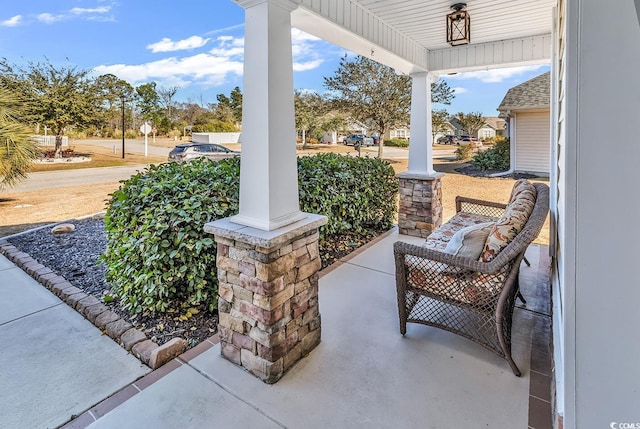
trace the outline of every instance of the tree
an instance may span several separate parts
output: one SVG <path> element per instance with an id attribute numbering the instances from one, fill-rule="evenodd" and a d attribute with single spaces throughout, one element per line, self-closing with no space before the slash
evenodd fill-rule
<path id="1" fill-rule="evenodd" d="M 353 118 L 364 123 L 372 123 L 381 136 L 378 155 L 382 158 L 383 148 L 383 136 L 389 130 L 396 127 L 405 126 L 409 123 L 409 117 L 411 98 L 411 77 L 404 75 L 399 75 L 391 68 L 359 55 L 351 62 L 346 56 L 341 59 L 339 67 L 334 76 L 329 78 L 325 78 L 325 87 L 335 93 L 334 102 L 341 108 L 348 111 Z M 431 85 L 431 94 L 432 102 L 449 105 L 455 94 L 445 81 L 441 81 Z"/>
<path id="2" fill-rule="evenodd" d="M 152 123 L 156 124 L 160 122 L 160 97 L 156 89 L 156 82 L 150 82 L 139 86 L 135 89 L 138 96 L 137 102 L 136 104 L 143 118 L 143 119 L 152 121 Z"/>
<path id="3" fill-rule="evenodd" d="M 432 138 L 435 143 L 435 136 L 438 134 L 445 134 L 449 129 L 449 124 L 448 120 L 449 114 L 446 109 L 440 110 L 432 110 Z"/>
<path id="4" fill-rule="evenodd" d="M 13 186 L 16 182 L 25 178 L 33 161 L 36 157 L 38 153 L 37 147 L 30 135 L 30 129 L 19 117 L 18 111 L 19 101 L 11 91 L 5 86 L 0 84 L 0 190 L 6 186 Z"/>
<path id="5" fill-rule="evenodd" d="M 102 95 L 97 91 L 94 80 L 90 76 L 88 70 L 79 70 L 75 67 L 62 66 L 58 68 L 49 62 L 41 63 L 29 62 L 26 67 L 12 65 L 4 57 L 0 62 L 0 81 L 20 98 L 24 104 L 22 111 L 23 116 L 27 121 L 44 125 L 52 129 L 56 137 L 55 148 L 55 157 L 61 157 L 62 136 L 69 127 L 84 127 L 98 124 L 102 121 L 104 112 Z"/>
<path id="6" fill-rule="evenodd" d="M 456 117 L 463 129 L 466 131 L 469 136 L 476 137 L 479 130 L 485 125 L 486 121 L 483 115 L 479 112 L 474 112 L 466 114 L 460 111 L 456 116 Z"/>
<path id="7" fill-rule="evenodd" d="M 343 128 L 346 122 L 344 116 L 332 109 L 330 101 L 314 92 L 302 91 L 296 91 L 294 95 L 294 102 L 295 122 L 296 130 L 301 131 L 302 135 L 302 148 L 305 149 L 307 142 L 307 135 L 310 134 L 317 137 L 325 133 Z"/>
<path id="8" fill-rule="evenodd" d="M 121 101 L 123 96 L 127 100 L 133 100 L 136 94 L 134 88 L 126 81 L 119 78 L 112 74 L 105 74 L 97 77 L 95 81 L 96 89 L 102 94 L 105 104 L 106 113 L 113 129 L 116 129 L 120 120 L 121 110 Z"/>
<path id="9" fill-rule="evenodd" d="M 431 101 L 434 103 L 449 105 L 455 96 L 455 92 L 451 89 L 446 81 L 440 80 L 435 83 L 431 83 Z"/>
<path id="10" fill-rule="evenodd" d="M 242 109 L 243 95 L 239 87 L 236 86 L 231 92 L 230 95 L 229 105 L 233 113 L 234 118 L 237 123 L 242 123 Z"/>
<path id="11" fill-rule="evenodd" d="M 382 158 L 384 145 L 382 137 L 388 130 L 408 123 L 411 98 L 411 84 L 410 77 L 397 74 L 393 69 L 362 56 L 358 56 L 351 62 L 346 55 L 341 59 L 338 69 L 332 77 L 324 78 L 324 86 L 335 94 L 333 100 L 339 107 L 349 112 L 353 118 L 362 122 L 372 122 L 380 133 L 380 139 L 378 157 Z"/>
<path id="12" fill-rule="evenodd" d="M 159 97 L 160 101 L 163 105 L 165 109 L 168 120 L 171 124 L 173 121 L 172 109 L 173 107 L 173 98 L 178 91 L 180 87 L 175 86 L 166 88 L 162 87 L 157 90 L 157 93 Z"/>

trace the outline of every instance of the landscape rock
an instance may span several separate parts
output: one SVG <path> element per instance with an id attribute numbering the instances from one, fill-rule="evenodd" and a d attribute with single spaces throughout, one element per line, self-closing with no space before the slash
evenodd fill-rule
<path id="1" fill-rule="evenodd" d="M 75 231 L 75 225 L 70 223 L 65 223 L 54 226 L 51 230 L 51 234 L 61 234 L 70 233 L 74 231 Z"/>

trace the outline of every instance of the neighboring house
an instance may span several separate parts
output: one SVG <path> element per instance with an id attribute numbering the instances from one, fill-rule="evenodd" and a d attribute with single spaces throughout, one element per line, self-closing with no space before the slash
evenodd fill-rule
<path id="1" fill-rule="evenodd" d="M 479 139 L 477 140 L 482 140 L 498 136 L 505 136 L 506 134 L 505 127 L 506 123 L 504 119 L 497 117 L 486 117 L 484 126 L 478 130 L 478 132 L 470 136 Z M 468 134 L 459 121 L 454 115 L 449 118 L 449 123 L 451 124 L 453 132 L 451 134 L 458 136 L 462 136 Z"/>
<path id="2" fill-rule="evenodd" d="M 511 170 L 521 172 L 549 175 L 550 167 L 550 148 L 549 139 L 551 134 L 550 123 L 550 72 L 546 72 L 508 90 L 498 109 L 502 115 L 508 119 L 508 127 L 511 149 Z"/>
<path id="3" fill-rule="evenodd" d="M 410 137 L 410 129 L 407 125 L 407 127 L 388 130 L 383 136 L 385 140 L 395 138 L 400 138 L 409 139 Z"/>
<path id="4" fill-rule="evenodd" d="M 479 130 L 478 131 L 476 136 L 480 140 L 484 140 L 498 136 L 506 137 L 506 122 L 504 119 L 497 117 L 485 117 L 486 125 Z"/>
<path id="5" fill-rule="evenodd" d="M 453 116 L 451 116 L 448 121 L 451 124 L 452 128 L 452 134 L 456 136 L 460 136 L 468 134 L 466 132 L 457 118 Z"/>

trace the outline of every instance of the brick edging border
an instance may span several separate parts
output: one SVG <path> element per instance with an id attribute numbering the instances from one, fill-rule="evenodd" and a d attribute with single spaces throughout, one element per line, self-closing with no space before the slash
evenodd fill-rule
<path id="1" fill-rule="evenodd" d="M 136 328 L 117 314 L 110 310 L 95 297 L 74 286 L 62 276 L 55 273 L 49 268 L 38 262 L 27 253 L 20 250 L 2 238 L 0 242 L 0 253 L 79 313 L 95 326 L 152 369 L 156 369 L 163 365 L 173 358 L 179 356 L 187 346 L 186 340 L 176 337 L 161 346 L 147 338 L 146 334 Z"/>

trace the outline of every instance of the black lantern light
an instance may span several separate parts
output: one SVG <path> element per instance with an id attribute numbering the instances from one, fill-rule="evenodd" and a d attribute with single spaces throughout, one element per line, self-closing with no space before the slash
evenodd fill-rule
<path id="1" fill-rule="evenodd" d="M 447 42 L 452 46 L 462 45 L 470 43 L 470 18 L 469 14 L 466 10 L 466 3 L 456 3 L 450 6 L 452 12 L 446 16 Z"/>

